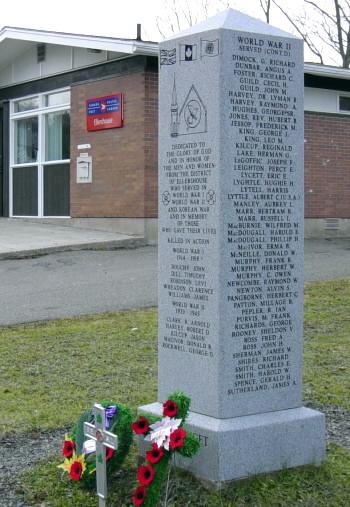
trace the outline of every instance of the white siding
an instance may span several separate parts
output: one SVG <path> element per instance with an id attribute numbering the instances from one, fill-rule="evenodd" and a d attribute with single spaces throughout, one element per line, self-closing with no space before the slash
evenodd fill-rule
<path id="1" fill-rule="evenodd" d="M 305 111 L 313 111 L 331 113 L 338 113 L 338 100 L 339 92 L 335 90 L 327 90 L 314 88 L 310 88 L 306 87 L 304 91 L 304 107 Z"/>
<path id="2" fill-rule="evenodd" d="M 70 70 L 71 68 L 71 48 L 65 46 L 53 45 L 49 44 L 51 45 L 46 45 L 46 56 L 45 61 L 41 62 L 42 70 L 42 77 Z"/>
<path id="3" fill-rule="evenodd" d="M 96 64 L 102 63 L 108 60 L 118 58 L 122 54 L 115 52 L 102 51 L 99 53 L 94 53 L 85 48 L 79 48 L 75 47 L 50 44 L 46 44 L 46 56 L 45 61 L 37 64 L 37 45 L 33 43 L 33 46 L 25 51 L 16 58 L 7 66 L 0 69 L 0 87 L 7 86 L 35 79 L 42 78 L 59 73 Z"/>
<path id="4" fill-rule="evenodd" d="M 73 48 L 74 56 L 74 68 L 77 68 L 95 64 L 106 61 L 107 57 L 107 51 L 101 51 L 101 53 L 94 53 L 90 52 L 85 48 Z"/>
<path id="5" fill-rule="evenodd" d="M 12 65 L 8 65 L 8 66 L 0 70 L 0 87 L 2 86 L 6 86 L 12 83 Z"/>
<path id="6" fill-rule="evenodd" d="M 15 83 L 36 78 L 40 78 L 40 66 L 37 62 L 37 50 L 35 45 L 28 50 L 23 53 L 16 59 L 12 62 L 13 68 L 13 82 Z"/>
<path id="7" fill-rule="evenodd" d="M 108 51 L 108 60 L 111 60 L 119 58 L 125 55 L 122 55 L 119 53 L 111 51 Z"/>

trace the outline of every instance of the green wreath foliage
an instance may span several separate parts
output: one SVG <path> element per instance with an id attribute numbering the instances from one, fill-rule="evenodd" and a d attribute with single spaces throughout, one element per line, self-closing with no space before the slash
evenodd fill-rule
<path id="1" fill-rule="evenodd" d="M 147 489 L 147 494 L 144 501 L 142 505 L 144 507 L 153 507 L 157 506 L 160 498 L 161 491 L 167 479 L 168 469 L 170 465 L 171 458 L 170 454 L 164 456 L 161 461 L 153 466 L 155 470 L 155 476 L 152 482 Z"/>
<path id="2" fill-rule="evenodd" d="M 173 452 L 164 450 L 164 455 L 158 463 L 152 465 L 155 473 L 153 481 L 147 486 L 147 493 L 142 503 L 142 507 L 155 507 L 159 502 L 161 491 L 166 480 Z M 178 408 L 176 416 L 177 419 L 183 419 L 179 427 L 182 428 L 188 416 L 191 400 L 187 395 L 179 391 L 175 391 L 169 395 L 168 399 L 176 403 Z M 200 443 L 197 437 L 192 433 L 186 430 L 187 434 L 183 446 L 174 450 L 184 457 L 189 458 L 193 457 L 198 451 L 200 447 Z M 150 414 L 144 413 L 142 415 L 146 417 L 150 423 L 154 423 L 160 419 Z"/>
<path id="3" fill-rule="evenodd" d="M 127 406 L 108 400 L 102 400 L 101 405 L 105 408 L 112 405 L 117 406 L 117 414 L 111 420 L 108 430 L 118 436 L 118 449 L 114 452 L 112 457 L 106 462 L 107 478 L 111 475 L 113 471 L 118 470 L 122 465 L 129 451 L 133 436 L 131 427 L 132 419 L 132 414 L 130 410 Z M 86 438 L 84 435 L 84 422 L 91 422 L 93 419 L 93 410 L 89 410 L 82 413 L 69 436 L 76 446 L 76 454 L 80 456 L 83 452 L 83 445 Z M 95 471 L 96 463 L 96 454 L 92 453 L 85 457 L 86 469 L 78 483 L 84 488 L 96 488 L 96 475 Z"/>

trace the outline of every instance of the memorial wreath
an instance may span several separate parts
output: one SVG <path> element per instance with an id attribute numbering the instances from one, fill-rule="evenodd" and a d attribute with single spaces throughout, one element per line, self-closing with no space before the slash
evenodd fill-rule
<path id="1" fill-rule="evenodd" d="M 64 446 L 63 444 L 62 453 L 65 458 L 64 463 L 58 466 L 67 472 L 72 480 L 78 481 L 84 487 L 94 487 L 96 482 L 96 443 L 92 440 L 87 439 L 84 433 L 84 422 L 94 423 L 94 414 L 93 410 L 89 410 L 82 413 L 71 432 L 65 435 Z M 101 405 L 105 408 L 105 424 L 107 429 L 118 436 L 118 450 L 114 451 L 110 448 L 106 447 L 106 458 L 107 476 L 121 467 L 132 443 L 132 431 L 131 427 L 132 419 L 131 411 L 126 406 L 109 401 L 102 401 Z"/>
<path id="2" fill-rule="evenodd" d="M 181 392 L 175 392 L 170 395 L 168 400 L 163 405 L 163 418 L 160 420 L 150 415 L 141 415 L 132 425 L 133 431 L 138 435 L 144 437 L 145 442 L 151 444 L 151 448 L 147 450 L 145 455 L 146 463 L 138 468 L 137 474 L 138 486 L 132 494 L 132 498 L 134 505 L 142 505 L 145 507 L 153 507 L 158 504 L 162 485 L 165 481 L 171 461 L 176 452 L 183 457 L 189 458 L 195 455 L 200 446 L 198 438 L 193 434 L 185 430 L 183 426 L 188 415 L 190 404 L 190 398 Z"/>

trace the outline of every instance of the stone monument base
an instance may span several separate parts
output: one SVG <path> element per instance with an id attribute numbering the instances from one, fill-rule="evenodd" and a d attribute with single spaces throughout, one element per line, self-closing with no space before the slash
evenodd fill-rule
<path id="1" fill-rule="evenodd" d="M 219 488 L 222 482 L 241 479 L 251 476 L 309 464 L 319 465 L 325 457 L 325 416 L 320 412 L 304 407 L 291 409 L 226 419 L 219 419 L 191 412 L 186 422 L 185 427 L 197 435 L 201 443 L 201 448 L 198 454 L 192 459 L 177 459 L 177 464 L 201 479 L 206 481 Z M 139 412 L 162 416 L 162 406 L 159 402 L 139 407 Z"/>

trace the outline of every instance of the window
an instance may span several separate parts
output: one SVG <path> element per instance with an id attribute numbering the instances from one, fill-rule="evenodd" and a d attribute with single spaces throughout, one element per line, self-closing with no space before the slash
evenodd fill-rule
<path id="1" fill-rule="evenodd" d="M 60 160 L 69 159 L 70 155 L 70 118 L 68 110 L 63 112 L 47 113 L 45 122 L 46 130 L 45 128 L 46 161 Z"/>
<path id="2" fill-rule="evenodd" d="M 350 112 L 350 96 L 339 96 L 339 110 L 342 111 Z"/>
<path id="3" fill-rule="evenodd" d="M 29 118 L 18 120 L 15 124 L 15 163 L 18 164 L 37 162 L 38 152 L 38 117 Z"/>
<path id="4" fill-rule="evenodd" d="M 69 91 L 66 91 L 62 92 L 58 92 L 49 94 L 45 96 L 45 105 L 49 107 L 51 106 L 64 105 L 69 105 L 70 103 L 70 93 Z"/>
<path id="5" fill-rule="evenodd" d="M 24 112 L 33 110 L 38 109 L 39 105 L 39 98 L 37 97 L 31 97 L 14 102 L 14 112 Z"/>

